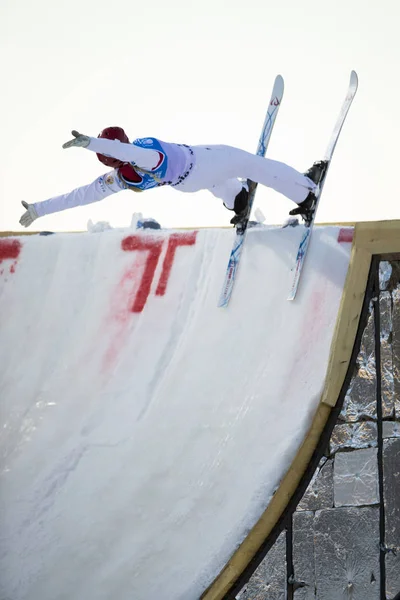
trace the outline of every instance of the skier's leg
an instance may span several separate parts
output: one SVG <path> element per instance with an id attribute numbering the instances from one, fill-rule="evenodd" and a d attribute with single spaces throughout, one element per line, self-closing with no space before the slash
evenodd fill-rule
<path id="1" fill-rule="evenodd" d="M 261 157 L 233 147 L 226 147 L 220 151 L 221 163 L 229 163 L 229 169 L 233 168 L 237 177 L 246 178 L 271 188 L 287 197 L 291 200 L 298 204 L 306 199 L 310 191 L 314 191 L 316 187 L 315 183 L 293 168 L 281 162 Z"/>
<path id="2" fill-rule="evenodd" d="M 208 190 L 218 198 L 222 199 L 224 205 L 227 209 L 235 212 L 235 216 L 230 221 L 230 223 L 235 224 L 241 219 L 245 217 L 248 211 L 249 192 L 248 188 L 247 181 L 241 181 L 237 179 L 230 179 L 223 183 Z"/>
<path id="3" fill-rule="evenodd" d="M 222 200 L 225 207 L 230 210 L 234 210 L 235 199 L 241 191 L 243 187 L 243 183 L 237 179 L 233 178 L 227 180 L 221 184 L 210 187 L 209 190 L 214 196 Z"/>
<path id="4" fill-rule="evenodd" d="M 187 179 L 175 189 L 191 192 L 203 189 L 210 189 L 221 186 L 228 180 L 239 178 L 248 179 L 272 188 L 298 204 L 305 200 L 310 191 L 314 190 L 316 186 L 310 179 L 286 164 L 261 157 L 247 152 L 234 147 L 222 145 L 194 146 L 195 166 Z"/>

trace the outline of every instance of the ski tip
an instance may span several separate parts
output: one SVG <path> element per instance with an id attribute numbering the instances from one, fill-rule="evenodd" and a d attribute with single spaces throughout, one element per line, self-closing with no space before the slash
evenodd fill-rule
<path id="1" fill-rule="evenodd" d="M 358 76 L 355 70 L 352 70 L 351 72 L 350 81 L 350 85 L 353 86 L 358 86 Z"/>
<path id="2" fill-rule="evenodd" d="M 284 89 L 284 81 L 283 77 L 279 74 L 275 78 L 273 90 L 274 95 L 280 94 L 278 95 L 282 96 L 283 95 Z"/>

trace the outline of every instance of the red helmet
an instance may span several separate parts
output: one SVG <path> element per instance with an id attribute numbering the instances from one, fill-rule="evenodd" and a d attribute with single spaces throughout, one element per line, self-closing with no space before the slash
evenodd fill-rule
<path id="1" fill-rule="evenodd" d="M 113 140 L 118 140 L 124 143 L 129 143 L 129 139 L 124 130 L 120 127 L 112 126 L 114 127 L 108 127 L 101 131 L 97 138 L 103 138 Z M 120 167 L 124 164 L 121 160 L 111 157 L 96 153 L 100 162 L 107 166 L 114 168 Z"/>

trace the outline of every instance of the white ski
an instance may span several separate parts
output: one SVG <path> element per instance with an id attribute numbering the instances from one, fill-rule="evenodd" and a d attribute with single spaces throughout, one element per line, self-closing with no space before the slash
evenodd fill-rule
<path id="1" fill-rule="evenodd" d="M 288 300 L 294 300 L 298 289 L 301 274 L 309 245 L 313 227 L 318 206 L 331 161 L 340 133 L 353 100 L 356 94 L 358 86 L 358 77 L 356 72 L 352 70 L 347 94 L 342 106 L 339 116 L 334 128 L 323 160 L 327 161 L 327 166 L 322 179 L 319 185 L 317 200 L 312 220 L 308 227 L 306 226 L 299 246 L 296 258 L 296 264 L 294 268 L 294 273 L 293 280 Z"/>
<path id="2" fill-rule="evenodd" d="M 232 294 L 234 283 L 236 278 L 251 211 L 254 200 L 257 184 L 248 180 L 249 190 L 249 207 L 246 219 L 236 225 L 235 236 L 227 267 L 223 286 L 218 305 L 220 307 L 227 307 Z M 258 145 L 256 155 L 265 156 L 277 114 L 283 97 L 284 87 L 284 82 L 282 77 L 278 75 L 275 80 L 273 89 L 265 120 L 262 129 Z"/>

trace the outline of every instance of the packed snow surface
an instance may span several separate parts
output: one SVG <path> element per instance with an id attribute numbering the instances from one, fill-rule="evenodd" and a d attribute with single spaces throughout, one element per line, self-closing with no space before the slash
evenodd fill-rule
<path id="1" fill-rule="evenodd" d="M 296 301 L 287 302 L 294 262 L 303 227 L 283 229 L 260 227 L 249 231 L 230 307 L 217 307 L 233 236 L 232 229 L 143 232 L 101 229 L 99 233 L 61 234 L 0 239 L 0 410 L 1 414 L 0 537 L 0 597 L 15 600 L 90 600 L 167 598 L 171 600 L 198 599 L 264 511 L 305 436 L 323 390 L 331 341 L 349 262 L 350 246 L 337 227 L 315 228 Z"/>

